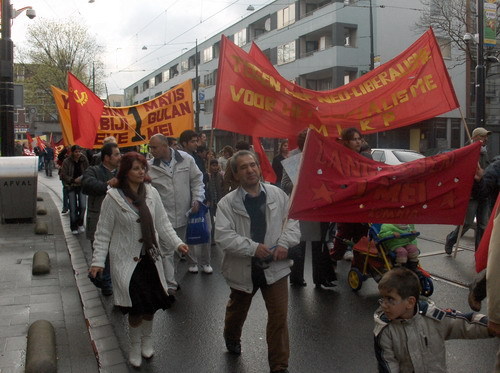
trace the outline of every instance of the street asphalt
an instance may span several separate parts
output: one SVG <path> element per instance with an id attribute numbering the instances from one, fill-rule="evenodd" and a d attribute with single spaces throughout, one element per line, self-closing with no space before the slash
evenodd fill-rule
<path id="1" fill-rule="evenodd" d="M 48 222 L 48 235 L 35 235 L 33 223 L 0 224 L 0 373 L 24 372 L 27 329 L 34 321 L 42 319 L 50 321 L 56 330 L 58 372 L 136 372 L 125 362 L 129 347 L 126 318 L 113 307 L 112 297 L 103 297 L 87 278 L 87 270 L 90 260 L 90 245 L 84 234 L 73 236 L 69 229 L 69 215 L 61 215 L 61 184 L 57 176 L 49 178 L 40 171 L 38 181 L 38 194 L 49 214 L 36 218 Z M 210 373 L 214 372 L 247 373 L 268 372 L 265 336 L 266 313 L 262 297 L 257 292 L 244 328 L 242 342 L 243 354 L 238 359 L 226 352 L 222 336 L 224 310 L 230 292 L 220 273 L 220 251 L 213 245 L 212 252 L 213 275 L 187 273 L 187 264 L 180 262 L 179 277 L 182 288 L 172 309 L 157 314 L 154 328 L 156 356 L 143 364 L 142 372 Z M 349 264 L 341 261 L 338 270 L 338 286 L 332 291 L 314 289 L 311 277 L 310 256 L 307 252 L 305 277 L 307 288 L 290 288 L 289 322 L 291 351 L 290 373 L 338 372 L 343 373 L 376 372 L 376 363 L 373 351 L 372 318 L 378 296 L 375 280 L 369 278 L 356 294 L 349 287 L 346 280 Z M 435 294 L 431 297 L 438 305 L 468 311 L 466 286 L 474 277 L 473 232 L 468 232 L 462 241 L 456 258 L 446 255 L 443 249 L 444 237 L 454 227 L 438 225 L 417 226 L 421 233 L 419 244 L 422 266 L 434 276 Z M 499 346 L 498 338 L 475 341 L 450 341 L 446 343 L 448 371 L 456 373 L 492 373 L 496 350 Z M 31 272 L 33 254 L 40 250 L 48 251 L 51 261 L 51 273 L 34 277 Z"/>

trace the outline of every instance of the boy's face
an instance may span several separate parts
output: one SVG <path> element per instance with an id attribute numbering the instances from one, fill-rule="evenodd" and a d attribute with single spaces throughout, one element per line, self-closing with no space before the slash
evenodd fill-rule
<path id="1" fill-rule="evenodd" d="M 218 172 L 219 168 L 219 165 L 214 163 L 215 164 L 210 164 L 210 171 L 211 173 L 215 173 Z"/>
<path id="2" fill-rule="evenodd" d="M 381 297 L 379 302 L 385 314 L 390 320 L 401 319 L 409 319 L 413 317 L 414 308 L 416 301 L 415 297 L 411 296 L 406 299 L 402 299 L 399 295 L 396 290 L 393 289 L 389 291 L 385 289 L 381 289 L 379 290 Z"/>

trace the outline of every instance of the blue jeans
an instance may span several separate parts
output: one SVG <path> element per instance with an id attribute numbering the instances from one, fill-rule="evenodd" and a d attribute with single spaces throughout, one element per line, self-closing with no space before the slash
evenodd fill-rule
<path id="1" fill-rule="evenodd" d="M 73 187 L 68 190 L 69 201 L 70 217 L 70 226 L 72 231 L 77 230 L 79 226 L 83 226 L 84 222 L 84 216 L 86 208 L 86 196 L 82 192 L 81 187 Z"/>
<path id="2" fill-rule="evenodd" d="M 69 209 L 69 199 L 67 187 L 64 186 L 64 183 L 63 186 L 63 191 L 62 195 L 63 203 L 63 211 L 68 211 Z"/>
<path id="3" fill-rule="evenodd" d="M 106 257 L 104 270 L 103 271 L 101 275 L 101 278 L 103 282 L 103 288 L 101 289 L 111 289 L 112 291 L 112 283 L 111 278 L 110 267 L 109 252 Z M 93 244 L 94 241 L 91 241 L 91 244 L 92 252 L 94 251 Z"/>

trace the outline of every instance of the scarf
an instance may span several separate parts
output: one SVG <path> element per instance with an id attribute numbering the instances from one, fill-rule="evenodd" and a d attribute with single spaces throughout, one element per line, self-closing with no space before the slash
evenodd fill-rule
<path id="1" fill-rule="evenodd" d="M 143 246 L 140 254 L 150 255 L 148 256 L 155 262 L 161 255 L 158 246 L 154 224 L 150 211 L 146 203 L 146 189 L 144 184 L 140 184 L 137 194 L 130 189 L 128 185 L 122 189 L 124 195 L 130 199 L 132 203 L 138 210 L 142 236 Z"/>

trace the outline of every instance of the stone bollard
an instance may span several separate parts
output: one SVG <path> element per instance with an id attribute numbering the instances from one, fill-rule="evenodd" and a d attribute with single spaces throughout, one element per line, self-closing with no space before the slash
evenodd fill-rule
<path id="1" fill-rule="evenodd" d="M 35 225 L 35 234 L 40 235 L 44 235 L 48 234 L 48 226 L 46 222 L 37 220 L 36 224 Z"/>
<path id="2" fill-rule="evenodd" d="M 48 253 L 44 251 L 39 251 L 34 254 L 33 259 L 32 273 L 33 275 L 37 275 L 46 274 L 50 272 L 50 259 Z"/>
<path id="3" fill-rule="evenodd" d="M 57 373 L 56 348 L 56 341 L 54 328 L 50 322 L 45 320 L 37 320 L 29 326 L 27 342 L 25 373 Z"/>
<path id="4" fill-rule="evenodd" d="M 37 206 L 36 210 L 36 214 L 39 215 L 47 215 L 47 210 L 44 205 L 41 205 Z"/>

